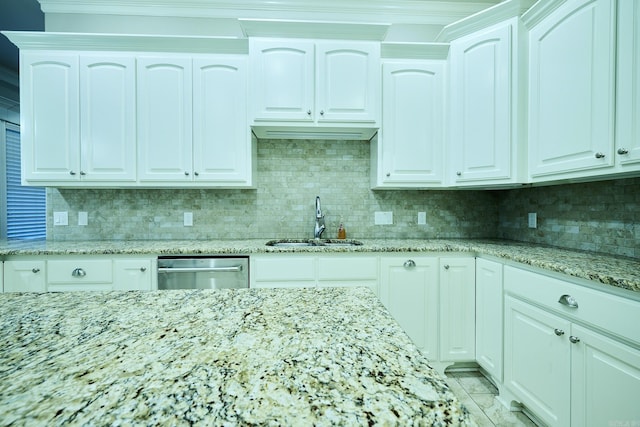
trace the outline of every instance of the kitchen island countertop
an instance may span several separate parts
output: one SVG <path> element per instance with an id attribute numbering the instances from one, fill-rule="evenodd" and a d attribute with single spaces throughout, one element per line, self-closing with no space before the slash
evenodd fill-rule
<path id="1" fill-rule="evenodd" d="M 541 269 L 564 274 L 596 283 L 640 293 L 640 259 L 602 254 L 506 240 L 446 239 L 362 239 L 362 246 L 314 247 L 274 247 L 266 245 L 267 239 L 247 239 L 245 240 L 170 240 L 130 241 L 76 241 L 64 242 L 38 241 L 0 242 L 0 257 L 15 255 L 103 255 L 107 254 L 128 255 L 154 254 L 161 255 L 235 254 L 282 253 L 378 253 L 411 252 L 426 253 L 449 252 L 464 252 L 498 257 L 503 260 L 517 262 Z"/>
<path id="2" fill-rule="evenodd" d="M 0 295 L 1 342 L 0 354 L 0 420 L 11 425 L 324 425 L 475 425 L 464 408 L 370 290 L 364 288 L 321 288 L 313 289 L 266 289 L 20 294 Z"/>

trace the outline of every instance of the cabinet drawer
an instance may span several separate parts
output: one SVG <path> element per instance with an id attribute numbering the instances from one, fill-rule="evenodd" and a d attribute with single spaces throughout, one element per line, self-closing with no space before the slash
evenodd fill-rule
<path id="1" fill-rule="evenodd" d="M 318 276 L 320 281 L 343 280 L 377 280 L 378 274 L 378 263 L 376 257 L 319 257 L 319 271 Z"/>
<path id="2" fill-rule="evenodd" d="M 315 282 L 315 268 L 316 260 L 314 257 L 288 256 L 272 257 L 256 258 L 251 268 L 251 273 L 256 281 L 311 281 Z"/>
<path id="3" fill-rule="evenodd" d="M 113 277 L 112 260 L 49 260 L 47 266 L 47 282 L 50 284 L 72 283 L 85 284 L 92 283 L 96 284 L 103 283 L 113 283 Z M 75 275 L 73 271 L 78 271 Z"/>
<path id="4" fill-rule="evenodd" d="M 505 292 L 526 300 L 564 315 L 570 319 L 589 324 L 599 329 L 640 344 L 640 330 L 637 326 L 638 313 L 640 313 L 640 302 L 635 301 L 551 277 L 505 265 L 504 274 L 504 284 Z M 560 302 L 564 295 L 573 299 L 578 307 L 571 307 Z"/>

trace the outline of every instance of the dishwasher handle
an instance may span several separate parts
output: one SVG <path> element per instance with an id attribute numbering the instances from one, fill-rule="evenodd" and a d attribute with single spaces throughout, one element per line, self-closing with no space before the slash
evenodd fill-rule
<path id="1" fill-rule="evenodd" d="M 185 268 L 163 267 L 159 267 L 158 270 L 159 273 L 187 273 L 210 272 L 241 272 L 244 268 L 241 266 L 232 266 L 228 267 L 189 267 Z"/>

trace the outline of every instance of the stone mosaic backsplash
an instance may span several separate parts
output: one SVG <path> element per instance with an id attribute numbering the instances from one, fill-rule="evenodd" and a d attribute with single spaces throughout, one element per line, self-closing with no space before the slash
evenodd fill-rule
<path id="1" fill-rule="evenodd" d="M 497 230 L 497 199 L 495 193 L 474 191 L 371 191 L 370 186 L 370 144 L 361 141 L 288 140 L 259 140 L 258 146 L 256 190 L 206 190 L 72 189 L 48 190 L 47 237 L 55 241 L 75 240 L 148 239 L 231 239 L 254 238 L 312 238 L 315 220 L 315 197 L 320 195 L 327 228 L 322 237 L 335 239 L 340 220 L 344 221 L 348 238 L 483 238 L 496 236 Z M 375 211 L 393 211 L 393 225 L 374 225 Z M 53 211 L 69 211 L 69 226 L 52 226 Z M 77 226 L 79 211 L 88 211 L 88 226 Z M 193 227 L 184 227 L 183 212 L 193 212 Z M 417 225 L 417 214 L 422 211 L 427 215 L 427 225 Z"/>
<path id="2" fill-rule="evenodd" d="M 47 195 L 47 237 L 55 241 L 129 239 L 133 240 L 180 239 L 309 238 L 313 237 L 315 196 L 320 195 L 327 228 L 322 237 L 335 238 L 340 220 L 344 221 L 348 238 L 372 239 L 437 238 L 500 238 L 640 258 L 640 178 L 495 191 L 464 191 L 370 190 L 369 143 L 360 141 L 290 140 L 260 140 L 258 144 L 257 179 L 258 187 L 254 190 L 133 190 L 94 189 L 90 190 L 49 189 Z M 375 211 L 393 211 L 393 225 L 374 225 Z M 53 211 L 69 211 L 69 226 L 52 226 Z M 528 229 L 527 212 L 537 212 L 538 228 Z M 79 211 L 88 211 L 88 226 L 77 226 Z M 193 212 L 193 227 L 184 227 L 183 212 Z M 426 211 L 427 225 L 417 225 L 417 213 Z"/>

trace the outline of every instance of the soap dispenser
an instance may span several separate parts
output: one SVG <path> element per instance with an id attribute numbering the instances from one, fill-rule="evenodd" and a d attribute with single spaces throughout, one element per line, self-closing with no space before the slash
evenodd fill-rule
<path id="1" fill-rule="evenodd" d="M 342 220 L 341 218 L 340 224 L 338 228 L 337 237 L 339 239 L 346 239 L 346 231 Z"/>

